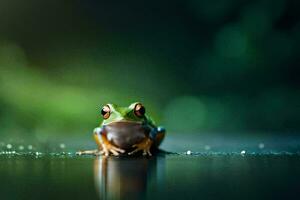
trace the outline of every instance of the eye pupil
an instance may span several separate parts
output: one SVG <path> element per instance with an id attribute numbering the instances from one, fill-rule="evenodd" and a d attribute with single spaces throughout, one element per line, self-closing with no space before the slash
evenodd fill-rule
<path id="1" fill-rule="evenodd" d="M 135 107 L 135 114 L 139 117 L 143 117 L 145 115 L 145 111 L 146 111 L 144 106 L 143 105 L 139 103 L 139 105 L 138 103 Z"/>
<path id="2" fill-rule="evenodd" d="M 103 116 L 108 112 L 106 111 L 105 111 L 102 107 L 101 113 Z"/>
<path id="3" fill-rule="evenodd" d="M 138 112 L 143 115 L 145 114 L 145 108 L 143 106 L 139 108 L 141 109 L 138 110 Z"/>
<path id="4" fill-rule="evenodd" d="M 107 119 L 110 115 L 110 109 L 108 105 L 104 106 L 101 110 L 101 113 L 104 119 Z"/>

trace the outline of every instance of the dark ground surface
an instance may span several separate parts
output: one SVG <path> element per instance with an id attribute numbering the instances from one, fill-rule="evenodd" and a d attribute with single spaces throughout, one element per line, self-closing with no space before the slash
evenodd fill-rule
<path id="1" fill-rule="evenodd" d="M 300 184 L 300 142 L 299 137 L 286 136 L 264 137 L 253 136 L 249 137 L 221 136 L 168 136 L 162 148 L 167 151 L 174 152 L 171 154 L 161 153 L 150 158 L 136 157 L 111 157 L 75 156 L 75 150 L 85 147 L 83 141 L 72 141 L 62 144 L 56 142 L 46 147 L 34 144 L 32 150 L 27 150 L 28 146 L 23 144 L 25 150 L 20 150 L 18 146 L 12 143 L 12 148 L 7 149 L 7 143 L 2 143 L 2 152 L 0 156 L 0 189 L 1 199 L 154 199 L 264 199 L 294 199 L 299 198 Z M 91 140 L 86 143 L 87 148 L 95 146 Z"/>

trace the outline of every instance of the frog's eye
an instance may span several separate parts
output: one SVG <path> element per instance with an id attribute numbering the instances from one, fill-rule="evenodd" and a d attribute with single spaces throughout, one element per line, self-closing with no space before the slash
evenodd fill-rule
<path id="1" fill-rule="evenodd" d="M 146 111 L 144 106 L 140 103 L 137 103 L 134 108 L 134 112 L 136 116 L 141 117 L 143 117 L 145 115 L 145 111 Z"/>
<path id="2" fill-rule="evenodd" d="M 107 105 L 106 105 L 102 108 L 101 113 L 104 119 L 108 119 L 110 115 L 110 107 Z"/>

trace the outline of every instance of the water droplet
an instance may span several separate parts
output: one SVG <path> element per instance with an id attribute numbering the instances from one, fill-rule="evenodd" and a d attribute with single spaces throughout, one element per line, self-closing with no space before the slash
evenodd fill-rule
<path id="1" fill-rule="evenodd" d="M 27 149 L 28 148 L 30 150 L 34 149 L 33 148 L 33 146 L 32 145 L 28 145 Z"/>
<path id="2" fill-rule="evenodd" d="M 8 144 L 6 145 L 7 149 L 11 149 L 12 147 L 12 145 L 10 144 Z"/>
<path id="3" fill-rule="evenodd" d="M 191 155 L 192 152 L 189 150 L 185 153 L 188 155 Z"/>
<path id="4" fill-rule="evenodd" d="M 244 150 L 242 150 L 241 153 L 241 155 L 245 155 L 246 151 Z"/>
<path id="5" fill-rule="evenodd" d="M 61 143 L 60 146 L 60 148 L 64 149 L 66 147 L 64 143 Z"/>
<path id="6" fill-rule="evenodd" d="M 21 145 L 17 148 L 19 148 L 19 150 L 24 150 L 24 146 Z"/>

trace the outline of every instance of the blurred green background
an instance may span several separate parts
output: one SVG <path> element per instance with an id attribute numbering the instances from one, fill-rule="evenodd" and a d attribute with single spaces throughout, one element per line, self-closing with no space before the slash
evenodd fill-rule
<path id="1" fill-rule="evenodd" d="M 79 136 L 90 137 L 91 131 L 100 121 L 100 109 L 103 104 L 110 102 L 126 106 L 138 100 L 144 103 L 149 114 L 172 133 L 248 132 L 279 133 L 299 133 L 300 125 L 299 61 L 300 45 L 300 1 L 296 0 L 228 0 L 146 1 L 52 0 L 0 1 L 0 138 L 38 138 L 42 139 L 59 136 Z"/>

